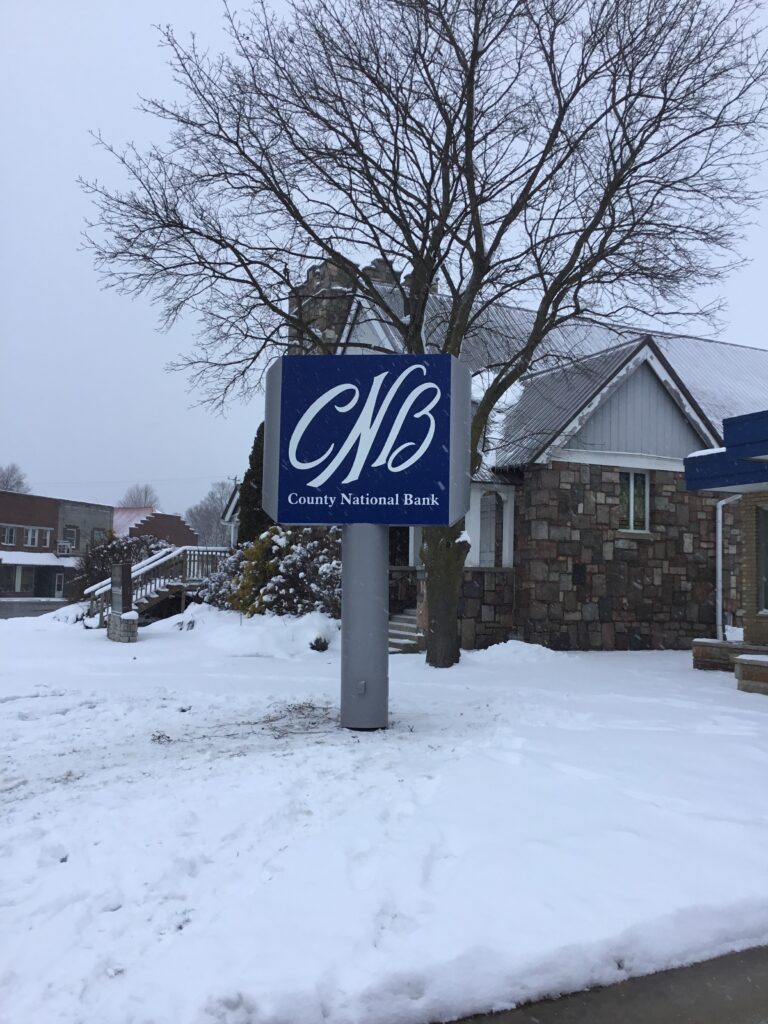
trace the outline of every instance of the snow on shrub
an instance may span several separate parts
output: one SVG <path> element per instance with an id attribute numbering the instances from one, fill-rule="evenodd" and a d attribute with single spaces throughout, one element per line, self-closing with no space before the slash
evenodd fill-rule
<path id="1" fill-rule="evenodd" d="M 249 616 L 270 612 L 279 615 L 305 615 L 312 612 L 321 612 L 334 618 L 340 617 L 341 591 L 340 529 L 300 528 L 286 530 L 278 526 L 272 526 L 251 543 L 246 545 L 223 562 L 219 570 L 210 577 L 199 593 L 203 600 L 219 608 L 231 608 Z"/>
<path id="2" fill-rule="evenodd" d="M 142 535 L 135 537 L 114 538 L 106 543 L 91 547 L 78 561 L 75 575 L 72 582 L 76 592 L 82 594 L 86 588 L 109 578 L 111 574 L 113 565 L 127 562 L 133 565 L 156 553 L 172 546 L 169 542 L 150 535 Z"/>
<path id="3" fill-rule="evenodd" d="M 205 603 L 220 609 L 229 609 L 233 607 L 231 603 L 233 595 L 240 585 L 246 554 L 244 548 L 238 548 L 222 560 L 218 568 L 206 579 L 198 592 L 198 597 Z"/>
<path id="4" fill-rule="evenodd" d="M 281 615 L 289 614 L 303 615 L 316 610 L 338 619 L 341 613 L 341 565 L 340 532 L 338 526 L 329 529 L 315 528 L 294 529 L 288 532 L 284 549 L 278 554 L 276 571 L 260 590 L 261 609 Z"/>

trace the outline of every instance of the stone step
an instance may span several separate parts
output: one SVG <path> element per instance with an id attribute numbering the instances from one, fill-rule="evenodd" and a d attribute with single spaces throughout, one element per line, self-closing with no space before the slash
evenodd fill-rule
<path id="1" fill-rule="evenodd" d="M 419 629 L 416 610 L 406 609 L 405 611 L 391 616 L 389 627 L 389 654 L 404 653 L 416 653 L 422 648 L 423 635 Z"/>

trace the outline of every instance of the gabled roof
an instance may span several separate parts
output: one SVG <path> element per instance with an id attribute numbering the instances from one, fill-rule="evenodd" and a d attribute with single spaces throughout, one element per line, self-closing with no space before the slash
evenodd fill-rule
<path id="1" fill-rule="evenodd" d="M 546 450 L 563 429 L 607 384 L 640 347 L 635 344 L 621 346 L 586 358 L 578 363 L 528 376 L 519 399 L 507 414 L 502 427 L 502 439 L 495 456 L 495 464 L 498 468 L 520 466 L 533 462 Z M 493 456 L 487 461 L 494 462 Z"/>
<path id="2" fill-rule="evenodd" d="M 496 469 L 510 469 L 538 460 L 551 446 L 562 447 L 574 435 L 626 376 L 636 370 L 643 363 L 649 366 L 695 432 L 706 443 L 718 443 L 719 431 L 706 415 L 652 338 L 646 338 L 634 345 L 624 345 L 583 359 L 569 366 L 532 375 L 526 379 L 520 399 L 507 415 L 496 460 Z"/>
<path id="3" fill-rule="evenodd" d="M 661 360 L 689 412 L 717 438 L 722 436 L 722 422 L 725 417 L 745 414 L 764 407 L 768 388 L 768 350 L 697 337 L 645 331 L 575 319 L 552 331 L 537 352 L 528 373 L 521 379 L 520 398 L 503 419 L 498 459 L 491 455 L 485 463 L 507 468 L 524 465 L 538 457 L 583 407 L 599 393 L 642 345 L 651 344 L 655 359 Z M 511 360 L 526 342 L 535 316 L 531 311 L 498 304 L 485 312 L 465 339 L 461 355 L 474 374 Z M 399 335 L 370 307 L 361 302 L 348 326 L 347 344 L 353 345 L 357 331 L 373 331 L 384 349 L 399 349 Z M 424 341 L 428 350 L 441 349 L 450 306 L 446 296 L 432 295 L 429 300 Z M 389 289 L 386 299 L 400 303 L 396 289 Z"/>

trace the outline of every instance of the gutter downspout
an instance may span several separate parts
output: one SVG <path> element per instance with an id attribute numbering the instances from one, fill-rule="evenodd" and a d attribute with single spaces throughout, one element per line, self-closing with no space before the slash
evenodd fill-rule
<path id="1" fill-rule="evenodd" d="M 716 505 L 716 631 L 718 641 L 724 641 L 723 604 L 723 510 L 725 506 L 740 500 L 742 495 L 736 494 L 719 500 Z"/>

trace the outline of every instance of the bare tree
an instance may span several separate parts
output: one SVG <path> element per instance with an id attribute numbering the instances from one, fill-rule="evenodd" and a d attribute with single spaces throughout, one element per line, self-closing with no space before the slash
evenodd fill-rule
<path id="1" fill-rule="evenodd" d="M 4 466 L 0 466 L 0 491 L 11 491 L 21 493 L 30 493 L 30 488 L 27 482 L 25 473 L 21 469 L 16 463 L 10 463 Z"/>
<path id="2" fill-rule="evenodd" d="M 146 153 L 111 148 L 131 182 L 126 191 L 86 183 L 99 211 L 90 241 L 106 282 L 128 293 L 154 292 L 166 327 L 190 310 L 201 319 L 200 343 L 184 360 L 194 382 L 215 405 L 256 386 L 266 361 L 296 336 L 320 352 L 334 347 L 309 304 L 296 300 L 309 265 L 325 259 L 347 289 L 361 297 L 407 352 L 422 353 L 426 337 L 454 356 L 503 302 L 533 310 L 527 336 L 518 346 L 497 346 L 473 420 L 472 452 L 476 467 L 489 414 L 524 372 L 551 331 L 577 316 L 630 323 L 641 317 L 666 324 L 693 313 L 713 315 L 691 304 L 696 287 L 716 281 L 734 264 L 740 226 L 759 197 L 749 186 L 765 129 L 767 61 L 751 0 L 297 0 L 285 23 L 260 6 L 242 21 L 227 12 L 233 52 L 215 57 L 165 31 L 174 76 L 186 92 L 180 103 L 146 100 L 143 107 L 169 128 L 169 142 Z M 467 548 L 457 527 L 424 531 L 429 612 L 427 661 L 440 667 L 458 661 L 457 601 Z M 391 271 L 394 286 L 384 289 L 366 262 L 372 258 Z M 438 287 L 444 297 L 439 331 L 431 318 L 431 293 Z"/>
<path id="3" fill-rule="evenodd" d="M 146 483 L 144 484 L 135 484 L 129 487 L 123 496 L 117 503 L 117 507 L 130 508 L 142 508 L 151 507 L 155 509 L 159 508 L 160 502 L 158 494 L 151 484 Z"/>
<path id="4" fill-rule="evenodd" d="M 185 514 L 185 519 L 198 535 L 200 543 L 204 545 L 220 546 L 229 545 L 229 528 L 221 522 L 222 517 L 232 492 L 232 483 L 227 481 L 215 482 L 204 498 L 198 503 L 187 510 Z"/>

